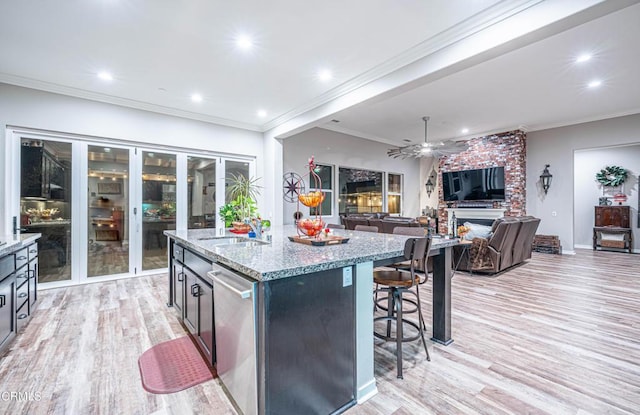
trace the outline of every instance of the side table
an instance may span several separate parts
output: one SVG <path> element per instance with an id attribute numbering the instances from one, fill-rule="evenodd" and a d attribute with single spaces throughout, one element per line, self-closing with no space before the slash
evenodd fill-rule
<path id="1" fill-rule="evenodd" d="M 473 276 L 473 271 L 471 266 L 471 262 L 470 251 L 472 245 L 472 241 L 469 241 L 462 239 L 457 247 L 461 250 L 460 255 L 458 259 L 455 263 L 452 272 L 452 276 L 457 272 L 458 268 L 462 261 L 466 255 L 467 263 L 469 264 L 469 268 L 468 273 Z"/>

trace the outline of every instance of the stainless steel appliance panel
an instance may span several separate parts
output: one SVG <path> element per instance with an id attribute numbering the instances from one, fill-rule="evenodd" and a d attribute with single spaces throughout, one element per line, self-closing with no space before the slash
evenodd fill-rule
<path id="1" fill-rule="evenodd" d="M 256 298 L 257 282 L 213 263 L 213 269 L 209 274 L 214 284 L 214 306 L 217 373 L 240 409 L 246 415 L 257 414 L 258 410 L 257 387 L 256 325 Z"/>

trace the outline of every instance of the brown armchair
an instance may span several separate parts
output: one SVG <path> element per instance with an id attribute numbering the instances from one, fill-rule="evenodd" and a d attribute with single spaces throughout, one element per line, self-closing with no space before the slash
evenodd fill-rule
<path id="1" fill-rule="evenodd" d="M 464 254 L 463 247 L 458 246 L 454 247 L 454 258 L 459 270 L 488 272 L 489 273 L 496 273 L 518 264 L 531 257 L 531 245 L 541 219 L 530 217 L 505 217 L 495 221 L 492 227 L 492 235 L 488 238 L 474 238 L 471 247 L 467 247 L 469 251 L 468 255 Z"/>

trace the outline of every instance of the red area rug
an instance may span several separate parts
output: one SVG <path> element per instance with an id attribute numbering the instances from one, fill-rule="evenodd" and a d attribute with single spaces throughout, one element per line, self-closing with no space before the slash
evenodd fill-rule
<path id="1" fill-rule="evenodd" d="M 213 375 L 210 369 L 207 365 L 189 336 L 179 338 L 158 344 L 143 353 L 138 360 L 143 388 L 149 392 L 157 394 L 166 394 L 180 391 L 212 379 Z"/>

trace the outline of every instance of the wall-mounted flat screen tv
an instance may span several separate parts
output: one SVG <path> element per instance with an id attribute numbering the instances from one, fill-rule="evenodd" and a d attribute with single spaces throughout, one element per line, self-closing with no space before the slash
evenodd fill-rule
<path id="1" fill-rule="evenodd" d="M 442 172 L 444 201 L 472 201 L 505 200 L 505 190 L 504 167 L 492 167 L 491 168 L 446 172 Z"/>

